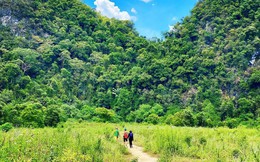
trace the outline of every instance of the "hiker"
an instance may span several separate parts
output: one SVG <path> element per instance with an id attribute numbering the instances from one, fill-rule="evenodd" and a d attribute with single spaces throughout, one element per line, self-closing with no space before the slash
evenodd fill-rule
<path id="1" fill-rule="evenodd" d="M 127 145 L 128 135 L 128 131 L 127 133 L 126 128 L 124 128 L 123 140 L 125 145 L 126 147 Z"/>
<path id="2" fill-rule="evenodd" d="M 128 135 L 128 136 L 130 147 L 131 149 L 133 147 L 132 144 L 133 139 L 134 141 L 134 136 L 131 130 L 130 131 Z"/>
<path id="3" fill-rule="evenodd" d="M 117 127 L 114 133 L 114 135 L 116 139 L 117 141 L 119 136 L 119 131 Z"/>

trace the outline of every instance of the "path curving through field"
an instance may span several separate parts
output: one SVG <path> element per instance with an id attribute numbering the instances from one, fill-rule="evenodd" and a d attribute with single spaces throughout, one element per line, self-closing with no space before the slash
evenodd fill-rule
<path id="1" fill-rule="evenodd" d="M 138 162 L 157 162 L 158 159 L 154 157 L 152 157 L 146 153 L 144 151 L 143 153 L 143 148 L 141 147 L 139 147 L 135 145 L 133 145 L 133 148 L 129 148 L 129 152 L 135 157 L 138 159 Z"/>

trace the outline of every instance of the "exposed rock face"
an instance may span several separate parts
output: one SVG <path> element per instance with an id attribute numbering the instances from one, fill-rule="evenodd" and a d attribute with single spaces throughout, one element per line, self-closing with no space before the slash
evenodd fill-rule
<path id="1" fill-rule="evenodd" d="M 11 15 L 12 12 L 10 8 L 6 6 L 4 6 L 0 8 L 0 21 L 2 25 L 6 26 L 11 23 L 16 23 L 11 21 L 15 21 L 13 20 L 12 19 L 12 15 L 11 17 L 12 13 Z"/>
<path id="2" fill-rule="evenodd" d="M 20 27 L 19 26 L 20 21 L 13 16 L 11 15 L 7 15 L 0 17 L 0 21 L 3 26 L 10 27 L 12 33 L 16 36 L 20 36 L 24 35 L 25 31 L 25 29 Z"/>
<path id="3" fill-rule="evenodd" d="M 2 25 L 6 26 L 11 25 L 17 25 L 19 21 L 10 15 L 11 16 L 7 15 L 6 16 L 2 16 L 0 19 L 0 20 L 2 24 Z"/>
<path id="4" fill-rule="evenodd" d="M 48 34 L 40 29 L 36 30 L 34 25 L 30 21 L 31 16 L 29 15 L 34 12 L 33 11 L 31 7 L 29 7 L 33 1 L 34 0 L 0 0 L 0 25 L 4 26 L 10 29 L 11 33 L 15 36 L 19 36 L 24 37 L 30 35 L 40 35 L 44 37 L 49 37 L 49 34 Z"/>
<path id="5" fill-rule="evenodd" d="M 24 35 L 26 30 L 25 29 L 25 28 L 18 27 L 20 26 L 18 25 L 26 20 L 19 21 L 16 17 L 12 15 L 12 10 L 6 6 L 4 6 L 4 7 L 0 9 L 0 21 L 1 25 L 8 27 L 10 27 L 12 33 L 16 36 L 20 36 Z"/>

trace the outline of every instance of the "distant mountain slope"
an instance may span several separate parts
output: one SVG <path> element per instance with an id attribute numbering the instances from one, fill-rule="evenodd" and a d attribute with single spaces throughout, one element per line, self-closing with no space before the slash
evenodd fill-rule
<path id="1" fill-rule="evenodd" d="M 132 22 L 106 18 L 77 0 L 22 0 L 1 0 L 0 5 L 0 70 L 0 123 L 9 122 L 19 126 L 30 126 L 37 127 L 47 125 L 54 126 L 59 122 L 71 118 L 99 121 L 130 121 L 155 123 L 162 122 L 175 125 L 204 126 L 217 126 L 226 125 L 230 127 L 234 127 L 240 124 L 252 126 L 259 124 L 259 104 L 260 98 L 259 87 L 260 83 L 259 60 L 259 21 L 260 15 L 259 4 L 252 0 L 227 0 L 199 1 L 189 17 L 184 18 L 182 22 L 174 26 L 172 31 L 165 33 L 165 40 L 150 41 L 138 35 Z"/>

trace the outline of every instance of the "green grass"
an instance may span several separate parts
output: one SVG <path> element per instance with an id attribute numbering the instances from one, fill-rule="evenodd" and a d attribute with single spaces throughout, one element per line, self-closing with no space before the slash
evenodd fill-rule
<path id="1" fill-rule="evenodd" d="M 142 125 L 137 127 L 136 132 L 137 143 L 142 146 L 148 151 L 160 155 L 160 161 L 213 161 L 223 162 L 230 161 L 252 161 L 260 162 L 260 131 L 256 129 L 236 128 L 238 129 L 218 128 L 198 128 L 182 127 L 160 126 L 146 126 Z"/>
<path id="2" fill-rule="evenodd" d="M 17 128 L 13 129 L 8 132 L 0 132 L 0 161 L 89 161 L 107 161 L 105 162 L 130 161 L 134 159 L 128 152 L 126 148 L 122 145 L 121 137 L 119 142 L 114 139 L 113 134 L 116 126 L 122 131 L 124 127 L 133 131 L 135 137 L 134 144 L 143 146 L 148 153 L 155 154 L 160 157 L 160 161 L 210 161 L 214 162 L 229 161 L 254 161 L 259 162 L 260 158 L 260 134 L 259 130 L 255 129 L 238 128 L 234 129 L 222 128 L 200 128 L 178 127 L 151 125 L 123 123 L 119 124 L 93 123 L 81 122 L 83 123 L 73 122 L 67 122 L 57 128 L 30 129 L 26 128 Z"/>
<path id="3" fill-rule="evenodd" d="M 124 161 L 128 154 L 129 154 L 126 148 L 119 143 L 114 140 L 113 135 L 114 125 L 108 124 L 84 123 L 66 123 L 63 128 L 54 128 L 32 129 L 18 128 L 6 133 L 2 132 L 0 134 L 0 143 L 2 143 L 0 151 L 0 161 L 98 161 Z"/>

